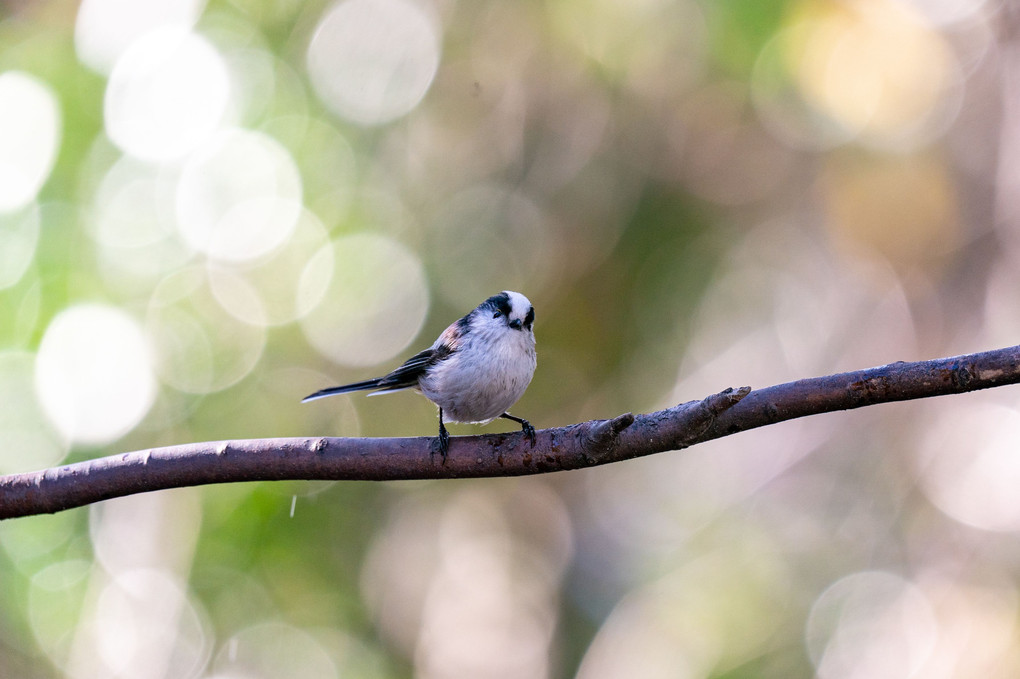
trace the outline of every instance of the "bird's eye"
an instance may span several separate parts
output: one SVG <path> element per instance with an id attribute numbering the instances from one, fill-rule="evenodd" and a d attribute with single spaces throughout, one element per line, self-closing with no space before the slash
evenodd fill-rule
<path id="1" fill-rule="evenodd" d="M 494 312 L 492 317 L 495 319 L 495 318 L 499 318 L 502 315 L 500 311 L 495 311 L 497 312 Z"/>

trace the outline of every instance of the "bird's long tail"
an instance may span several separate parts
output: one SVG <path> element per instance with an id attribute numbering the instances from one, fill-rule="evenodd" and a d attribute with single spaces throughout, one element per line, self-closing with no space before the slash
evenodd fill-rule
<path id="1" fill-rule="evenodd" d="M 334 395 L 357 391 L 378 389 L 385 387 L 384 378 L 376 378 L 345 385 L 331 387 L 316 392 L 302 399 L 302 403 Z"/>

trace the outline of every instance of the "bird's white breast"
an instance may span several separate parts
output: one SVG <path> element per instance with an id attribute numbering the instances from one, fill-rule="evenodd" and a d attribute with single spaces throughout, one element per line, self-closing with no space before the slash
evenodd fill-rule
<path id="1" fill-rule="evenodd" d="M 474 328 L 464 339 L 459 349 L 452 355 L 438 364 L 420 381 L 419 386 L 423 394 L 443 409 L 444 420 L 457 422 L 485 423 L 506 412 L 523 394 L 532 379 L 537 364 L 533 332 L 501 328 Z"/>

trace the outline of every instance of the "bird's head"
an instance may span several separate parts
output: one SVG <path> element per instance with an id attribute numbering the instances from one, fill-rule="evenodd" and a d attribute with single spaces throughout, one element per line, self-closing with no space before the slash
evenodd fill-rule
<path id="1" fill-rule="evenodd" d="M 526 332 L 531 332 L 535 316 L 534 307 L 526 297 L 520 293 L 511 291 L 503 291 L 485 300 L 476 310 L 477 315 L 488 324 L 501 324 L 511 329 Z"/>

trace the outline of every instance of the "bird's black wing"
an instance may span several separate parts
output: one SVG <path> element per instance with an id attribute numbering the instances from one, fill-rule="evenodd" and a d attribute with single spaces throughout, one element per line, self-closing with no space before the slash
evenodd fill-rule
<path id="1" fill-rule="evenodd" d="M 383 377 L 378 379 L 378 388 L 388 391 L 392 391 L 416 386 L 419 379 L 435 361 L 436 352 L 431 348 L 422 351 L 411 357 L 400 366 Z"/>

